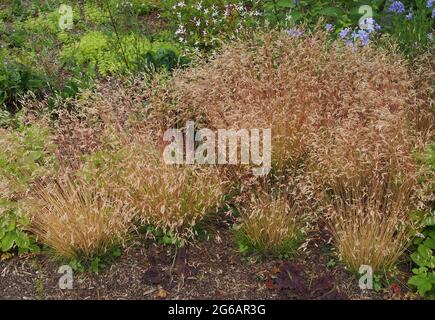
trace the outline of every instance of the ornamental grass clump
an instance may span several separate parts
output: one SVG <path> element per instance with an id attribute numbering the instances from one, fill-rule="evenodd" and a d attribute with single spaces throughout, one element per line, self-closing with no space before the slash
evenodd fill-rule
<path id="1" fill-rule="evenodd" d="M 116 191 L 106 188 L 100 188 L 91 182 L 87 182 L 80 178 L 67 176 L 52 183 L 47 186 L 36 191 L 32 203 L 33 210 L 32 219 L 32 230 L 41 242 L 51 249 L 55 256 L 65 259 L 80 259 L 80 261 L 91 261 L 94 257 L 103 255 L 114 246 L 126 242 L 128 233 L 132 229 L 133 210 Z"/>
<path id="2" fill-rule="evenodd" d="M 296 178 L 306 196 L 305 202 L 312 211 L 318 212 L 317 218 L 326 220 L 341 257 L 351 269 L 356 270 L 361 263 L 372 265 L 375 270 L 387 269 L 394 264 L 408 243 L 414 229 L 408 213 L 419 206 L 422 190 L 417 182 L 417 170 L 411 155 L 427 143 L 427 134 L 433 127 L 434 112 L 428 100 L 428 85 L 419 86 L 421 70 L 416 74 L 400 54 L 370 45 L 356 48 L 348 47 L 340 41 L 330 42 L 326 33 L 317 30 L 315 34 L 306 32 L 297 36 L 275 32 L 252 35 L 228 46 L 210 62 L 200 63 L 194 67 L 176 72 L 172 80 L 161 86 L 150 96 L 151 118 L 155 119 L 156 128 L 162 132 L 169 127 L 180 127 L 188 120 L 195 120 L 196 126 L 214 129 L 256 129 L 272 128 L 272 171 L 264 182 L 286 190 Z M 232 179 L 241 181 L 247 191 L 252 181 L 239 172 L 242 166 L 232 166 Z M 267 219 L 252 219 L 256 224 L 269 223 Z"/>
<path id="3" fill-rule="evenodd" d="M 127 161 L 123 163 L 125 175 L 123 183 L 128 194 L 129 199 L 136 210 L 136 218 L 143 225 L 151 225 L 169 235 L 174 239 L 183 242 L 191 240 L 196 234 L 196 226 L 209 214 L 216 213 L 223 203 L 223 199 L 227 186 L 225 182 L 221 177 L 217 168 L 213 166 L 168 165 L 164 163 L 161 152 L 149 144 L 136 142 L 129 146 L 129 156 Z"/>
<path id="4" fill-rule="evenodd" d="M 317 195 L 317 202 L 320 212 L 332 235 L 332 239 L 342 260 L 353 271 L 357 273 L 361 265 L 370 265 L 375 272 L 382 272 L 393 267 L 403 253 L 418 229 L 418 221 L 413 220 L 411 213 L 420 207 L 423 196 L 424 188 L 418 181 L 418 168 L 411 157 L 414 143 L 404 119 L 385 112 L 384 119 L 366 127 L 356 122 L 330 131 L 324 139 L 319 141 L 307 172 Z"/>
<path id="5" fill-rule="evenodd" d="M 341 42 L 328 42 L 326 33 L 319 31 L 314 34 L 306 33 L 298 38 L 282 33 L 272 32 L 265 34 L 258 34 L 228 46 L 210 62 L 199 63 L 194 67 L 176 72 L 172 80 L 159 87 L 150 98 L 151 115 L 161 132 L 170 127 L 181 127 L 188 120 L 194 120 L 197 126 L 213 129 L 231 129 L 272 128 L 272 174 L 289 175 L 302 167 L 306 161 L 311 142 L 319 133 L 328 128 L 339 127 L 349 119 L 357 119 L 364 125 L 381 116 L 380 110 L 387 110 L 393 114 L 401 112 L 408 118 L 413 118 L 422 107 L 414 79 L 404 59 L 399 56 L 382 49 L 370 46 L 354 49 L 347 47 Z M 433 112 L 424 112 L 428 117 L 433 116 Z"/>
<path id="6" fill-rule="evenodd" d="M 291 197 L 282 195 L 278 196 L 264 195 L 254 199 L 242 209 L 241 223 L 236 236 L 239 247 L 242 252 L 259 253 L 263 255 L 272 255 L 276 256 L 283 255 L 288 256 L 294 254 L 298 246 L 303 235 L 302 231 L 303 227 L 302 209 Z"/>

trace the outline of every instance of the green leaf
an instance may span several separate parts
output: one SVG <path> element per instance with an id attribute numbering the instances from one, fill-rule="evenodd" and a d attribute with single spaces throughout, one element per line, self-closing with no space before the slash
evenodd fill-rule
<path id="1" fill-rule="evenodd" d="M 289 15 L 291 16 L 293 21 L 296 22 L 298 22 L 303 16 L 304 15 L 300 12 L 296 11 L 297 12 L 293 12 Z"/>
<path id="2" fill-rule="evenodd" d="M 429 260 L 432 255 L 432 250 L 423 244 L 421 244 L 418 248 L 418 252 L 421 256 L 424 259 Z"/>
<path id="3" fill-rule="evenodd" d="M 13 247 L 15 240 L 15 232 L 9 232 L 3 237 L 2 241 L 1 246 L 2 251 L 5 252 L 9 251 Z"/>
<path id="4" fill-rule="evenodd" d="M 93 260 L 92 261 L 90 267 L 90 271 L 95 273 L 97 274 L 99 273 L 100 265 L 100 257 L 99 259 L 98 257 Z"/>
<path id="5" fill-rule="evenodd" d="M 408 283 L 417 287 L 417 290 L 420 295 L 420 296 L 424 297 L 426 293 L 430 291 L 432 289 L 432 285 L 429 278 L 425 275 L 420 274 L 414 276 L 409 279 Z"/>
<path id="6" fill-rule="evenodd" d="M 435 226 L 435 216 L 432 216 L 425 218 L 423 222 L 425 226 Z"/>
<path id="7" fill-rule="evenodd" d="M 117 247 L 112 251 L 112 255 L 115 257 L 120 257 L 121 255 L 121 249 L 118 247 Z"/>
<path id="8" fill-rule="evenodd" d="M 30 245 L 30 241 L 26 233 L 25 233 L 21 231 L 16 231 L 16 236 L 15 240 L 16 244 L 19 248 L 20 249 L 25 251 L 23 252 L 27 251 Z"/>
<path id="9" fill-rule="evenodd" d="M 415 262 L 419 267 L 423 267 L 426 266 L 427 262 L 428 262 L 426 258 L 425 260 L 421 255 L 416 252 L 415 252 L 410 255 L 410 256 L 414 263 Z"/>
<path id="10" fill-rule="evenodd" d="M 29 249 L 29 251 L 33 253 L 38 254 L 40 253 L 40 247 L 36 244 L 32 243 L 34 244 L 30 244 Z"/>
<path id="11" fill-rule="evenodd" d="M 417 275 L 419 274 L 423 274 L 427 273 L 428 269 L 429 268 L 423 267 L 419 267 L 421 268 L 414 268 L 413 267 L 412 272 Z"/>
<path id="12" fill-rule="evenodd" d="M 424 242 L 423 244 L 428 248 L 433 249 L 435 249 L 435 239 L 431 238 L 427 238 Z"/>
<path id="13" fill-rule="evenodd" d="M 22 226 L 26 226 L 30 224 L 30 219 L 26 215 L 23 215 L 19 216 L 17 220 L 18 220 L 18 223 Z"/>
<path id="14" fill-rule="evenodd" d="M 6 232 L 9 232 L 15 230 L 16 226 L 16 222 L 15 219 L 11 219 L 11 220 L 8 225 L 6 229 Z"/>

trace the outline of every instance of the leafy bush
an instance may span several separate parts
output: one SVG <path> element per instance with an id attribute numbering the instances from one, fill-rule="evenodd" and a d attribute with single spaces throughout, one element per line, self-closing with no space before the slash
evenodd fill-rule
<path id="1" fill-rule="evenodd" d="M 398 42 L 404 52 L 410 55 L 415 55 L 431 48 L 433 43 L 432 34 L 434 25 L 433 18 L 434 18 L 435 2 L 428 0 L 417 0 L 412 2 L 408 5 L 403 5 L 404 11 L 400 10 L 400 5 L 396 8 L 391 4 L 387 7 L 385 15 L 383 18 L 386 32 L 390 33 Z"/>
<path id="2" fill-rule="evenodd" d="M 107 34 L 96 31 L 92 31 L 87 33 L 81 38 L 79 42 L 67 45 L 61 53 L 61 58 L 67 62 L 73 62 L 81 68 L 87 68 L 89 74 L 100 74 L 104 76 L 111 74 L 129 71 L 147 70 L 151 65 L 158 68 L 164 68 L 171 69 L 178 64 L 178 49 L 170 44 L 157 42 L 152 43 L 146 38 L 132 34 L 124 36 L 119 40 L 111 34 Z"/>
<path id="3" fill-rule="evenodd" d="M 435 298 L 435 257 L 433 251 L 435 248 L 435 219 L 433 198 L 430 198 L 431 213 L 422 215 L 419 211 L 416 217 L 419 220 L 423 220 L 423 230 L 418 234 L 413 243 L 412 253 L 411 253 L 410 257 L 417 267 L 412 269 L 414 275 L 409 279 L 408 283 L 417 287 L 418 292 L 422 297 Z M 435 186 L 433 179 L 433 175 L 435 171 L 435 145 L 432 144 L 422 155 L 419 160 L 428 165 L 431 172 L 429 179 L 430 186 L 433 194 Z"/>
<path id="4" fill-rule="evenodd" d="M 18 109 L 18 99 L 29 91 L 40 93 L 45 87 L 45 81 L 44 77 L 35 72 L 31 67 L 18 63 L 12 63 L 5 61 L 0 65 L 0 108 L 2 108 L 14 111 Z"/>
<path id="5" fill-rule="evenodd" d="M 25 231 L 29 228 L 29 218 L 27 214 L 27 208 L 22 200 L 25 194 L 29 192 L 31 184 L 38 179 L 51 174 L 56 167 L 56 162 L 53 154 L 55 146 L 51 143 L 51 134 L 48 128 L 42 124 L 25 125 L 20 115 L 9 119 L 8 124 L 18 126 L 12 130 L 1 129 L 2 136 L 0 139 L 1 150 L 0 151 L 0 235 L 1 251 L 5 252 L 9 251 L 13 252 L 24 253 L 30 251 L 34 252 L 38 249 Z"/>

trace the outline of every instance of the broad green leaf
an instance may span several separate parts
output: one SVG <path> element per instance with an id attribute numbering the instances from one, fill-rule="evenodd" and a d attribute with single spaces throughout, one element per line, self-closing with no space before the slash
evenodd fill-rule
<path id="1" fill-rule="evenodd" d="M 423 244 L 421 244 L 418 248 L 418 252 L 422 257 L 424 259 L 428 260 L 432 255 L 432 250 L 428 247 Z"/>
<path id="2" fill-rule="evenodd" d="M 435 239 L 431 238 L 428 238 L 424 241 L 423 245 L 424 243 L 424 247 L 425 246 L 431 249 L 435 249 Z"/>
<path id="3" fill-rule="evenodd" d="M 416 252 L 415 252 L 410 255 L 410 256 L 413 261 L 420 267 L 425 267 L 428 261 L 428 260 L 423 258 L 421 255 Z"/>
<path id="4" fill-rule="evenodd" d="M 3 252 L 5 252 L 9 251 L 13 247 L 15 240 L 15 232 L 8 232 L 3 238 L 1 244 L 1 248 Z"/>
<path id="5" fill-rule="evenodd" d="M 419 274 L 414 276 L 409 279 L 408 283 L 417 287 L 417 290 L 419 294 L 423 297 L 428 292 L 432 289 L 432 285 L 429 278 L 425 275 L 423 275 Z"/>

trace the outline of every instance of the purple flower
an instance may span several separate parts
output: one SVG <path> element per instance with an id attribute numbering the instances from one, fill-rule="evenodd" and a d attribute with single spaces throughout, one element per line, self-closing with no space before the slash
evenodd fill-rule
<path id="1" fill-rule="evenodd" d="M 350 31 L 350 29 L 348 28 L 344 28 L 344 29 L 340 31 L 339 35 L 342 39 L 346 38 L 348 34 Z"/>
<path id="2" fill-rule="evenodd" d="M 405 5 L 400 1 L 394 1 L 390 6 L 388 9 L 388 12 L 397 13 L 401 13 L 405 12 Z"/>
<path id="3" fill-rule="evenodd" d="M 435 16 L 435 9 L 433 9 L 432 12 L 432 16 L 430 17 L 434 18 Z"/>
<path id="4" fill-rule="evenodd" d="M 435 3 L 435 0 L 428 0 L 427 3 L 427 8 L 431 8 Z"/>
<path id="5" fill-rule="evenodd" d="M 351 39 L 352 37 L 354 43 L 357 43 L 359 40 L 359 44 L 362 44 L 360 45 L 365 46 L 369 44 L 370 43 L 369 34 L 368 32 L 362 29 L 357 30 L 359 31 L 354 31 L 351 36 Z"/>
<path id="6" fill-rule="evenodd" d="M 301 0 L 293 0 L 293 4 L 295 5 L 299 5 L 300 1 Z"/>
<path id="7" fill-rule="evenodd" d="M 371 33 L 375 31 L 377 31 L 381 29 L 381 27 L 372 17 L 363 19 L 361 23 L 360 24 L 360 28 L 367 31 L 367 32 Z"/>
<path id="8" fill-rule="evenodd" d="M 353 41 L 350 39 L 345 42 L 346 46 L 351 47 L 355 46 L 354 45 Z"/>
<path id="9" fill-rule="evenodd" d="M 328 23 L 325 25 L 325 30 L 330 31 L 335 27 L 331 24 L 329 23 Z"/>
<path id="10" fill-rule="evenodd" d="M 409 21 L 412 20 L 414 16 L 412 11 L 411 11 L 406 15 L 406 19 Z"/>
<path id="11" fill-rule="evenodd" d="M 303 35 L 304 33 L 303 31 L 295 28 L 294 29 L 290 28 L 291 29 L 286 30 L 286 33 L 290 36 L 295 37 L 299 37 Z"/>

